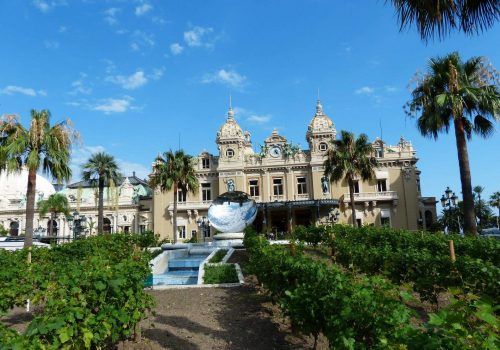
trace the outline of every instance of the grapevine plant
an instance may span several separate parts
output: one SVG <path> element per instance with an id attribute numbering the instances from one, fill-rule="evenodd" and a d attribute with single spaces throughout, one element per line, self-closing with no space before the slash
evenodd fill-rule
<path id="1" fill-rule="evenodd" d="M 320 333 L 327 337 L 331 349 L 497 349 L 500 345 L 497 335 L 498 327 L 497 311 L 491 298 L 478 296 L 468 293 L 457 293 L 450 300 L 450 304 L 433 314 L 429 314 L 429 321 L 422 320 L 415 311 L 404 303 L 413 298 L 412 293 L 405 291 L 380 274 L 360 273 L 337 264 L 328 264 L 324 261 L 314 260 L 304 252 L 303 246 L 293 243 L 289 246 L 271 245 L 264 239 L 248 228 L 244 242 L 249 254 L 249 269 L 266 289 L 274 302 L 278 304 L 291 321 L 293 328 L 307 335 L 312 335 L 316 342 Z M 325 235 L 325 241 L 330 241 L 336 235 L 327 228 L 321 228 L 315 232 Z M 302 230 L 301 237 L 307 237 Z M 318 241 L 314 238 L 313 244 Z"/>
<path id="2" fill-rule="evenodd" d="M 0 250 L 0 262 L 3 267 L 0 271 L 0 313 L 6 314 L 14 306 L 23 306 L 28 298 L 35 309 L 34 316 L 24 333 L 19 333 L 0 322 L 0 341 L 3 349 L 86 349 L 102 347 L 139 334 L 138 324 L 153 306 L 153 298 L 144 292 L 144 282 L 151 272 L 149 264 L 150 254 L 139 249 L 139 237 L 118 234 L 110 236 L 100 236 L 83 239 L 49 249 L 42 248 L 34 249 L 32 253 L 32 265 L 26 266 L 25 250 L 13 252 Z"/>

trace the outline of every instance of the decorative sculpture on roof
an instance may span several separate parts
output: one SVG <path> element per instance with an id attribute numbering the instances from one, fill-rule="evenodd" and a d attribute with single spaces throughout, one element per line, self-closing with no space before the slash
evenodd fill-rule
<path id="1" fill-rule="evenodd" d="M 133 191 L 132 198 L 132 203 L 134 204 L 138 204 L 139 200 L 139 188 L 140 187 L 136 186 Z"/>
<path id="2" fill-rule="evenodd" d="M 284 154 L 286 158 L 291 158 L 295 156 L 299 151 L 300 153 L 300 145 L 296 144 L 288 143 L 288 142 L 284 144 L 283 149 L 283 154 Z"/>

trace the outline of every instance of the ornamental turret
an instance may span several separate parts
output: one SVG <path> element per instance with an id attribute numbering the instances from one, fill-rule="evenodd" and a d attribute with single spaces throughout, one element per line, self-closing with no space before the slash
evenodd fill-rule
<path id="1" fill-rule="evenodd" d="M 306 135 L 306 139 L 309 145 L 311 155 L 321 155 L 325 153 L 331 145 L 331 140 L 336 138 L 336 130 L 333 122 L 328 116 L 324 114 L 322 105 L 318 97 L 316 108 L 316 112 L 309 124 L 308 129 Z"/>
<path id="2" fill-rule="evenodd" d="M 220 160 L 231 161 L 242 160 L 243 158 L 245 148 L 251 147 L 250 140 L 250 136 L 245 134 L 242 129 L 236 121 L 234 116 L 234 112 L 230 103 L 226 121 L 220 128 L 217 134 L 216 141 L 219 151 Z"/>

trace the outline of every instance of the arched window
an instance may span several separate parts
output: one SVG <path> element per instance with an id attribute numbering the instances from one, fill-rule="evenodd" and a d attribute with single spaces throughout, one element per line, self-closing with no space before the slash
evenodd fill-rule
<path id="1" fill-rule="evenodd" d="M 104 233 L 111 233 L 111 222 L 109 218 L 104 218 L 103 221 L 103 229 Z"/>
<path id="2" fill-rule="evenodd" d="M 18 236 L 19 234 L 19 222 L 15 221 L 14 221 L 10 223 L 10 232 L 9 232 L 11 236 Z"/>
<path id="3" fill-rule="evenodd" d="M 424 216 L 425 214 L 425 224 L 428 229 L 433 223 L 433 216 L 431 211 L 430 210 L 426 210 Z"/>
<path id="4" fill-rule="evenodd" d="M 58 232 L 58 228 L 57 221 L 55 220 L 49 219 L 47 225 L 47 232 L 50 236 L 50 234 L 53 236 L 57 236 Z"/>

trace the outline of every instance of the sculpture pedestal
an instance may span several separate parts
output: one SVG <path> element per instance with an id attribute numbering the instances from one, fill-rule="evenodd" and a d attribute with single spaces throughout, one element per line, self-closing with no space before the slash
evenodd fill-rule
<path id="1" fill-rule="evenodd" d="M 215 235 L 214 236 L 214 242 L 213 242 L 215 246 L 228 247 L 232 247 L 236 248 L 243 247 L 243 243 L 244 233 L 242 232 L 236 232 L 232 233 L 219 233 Z"/>

